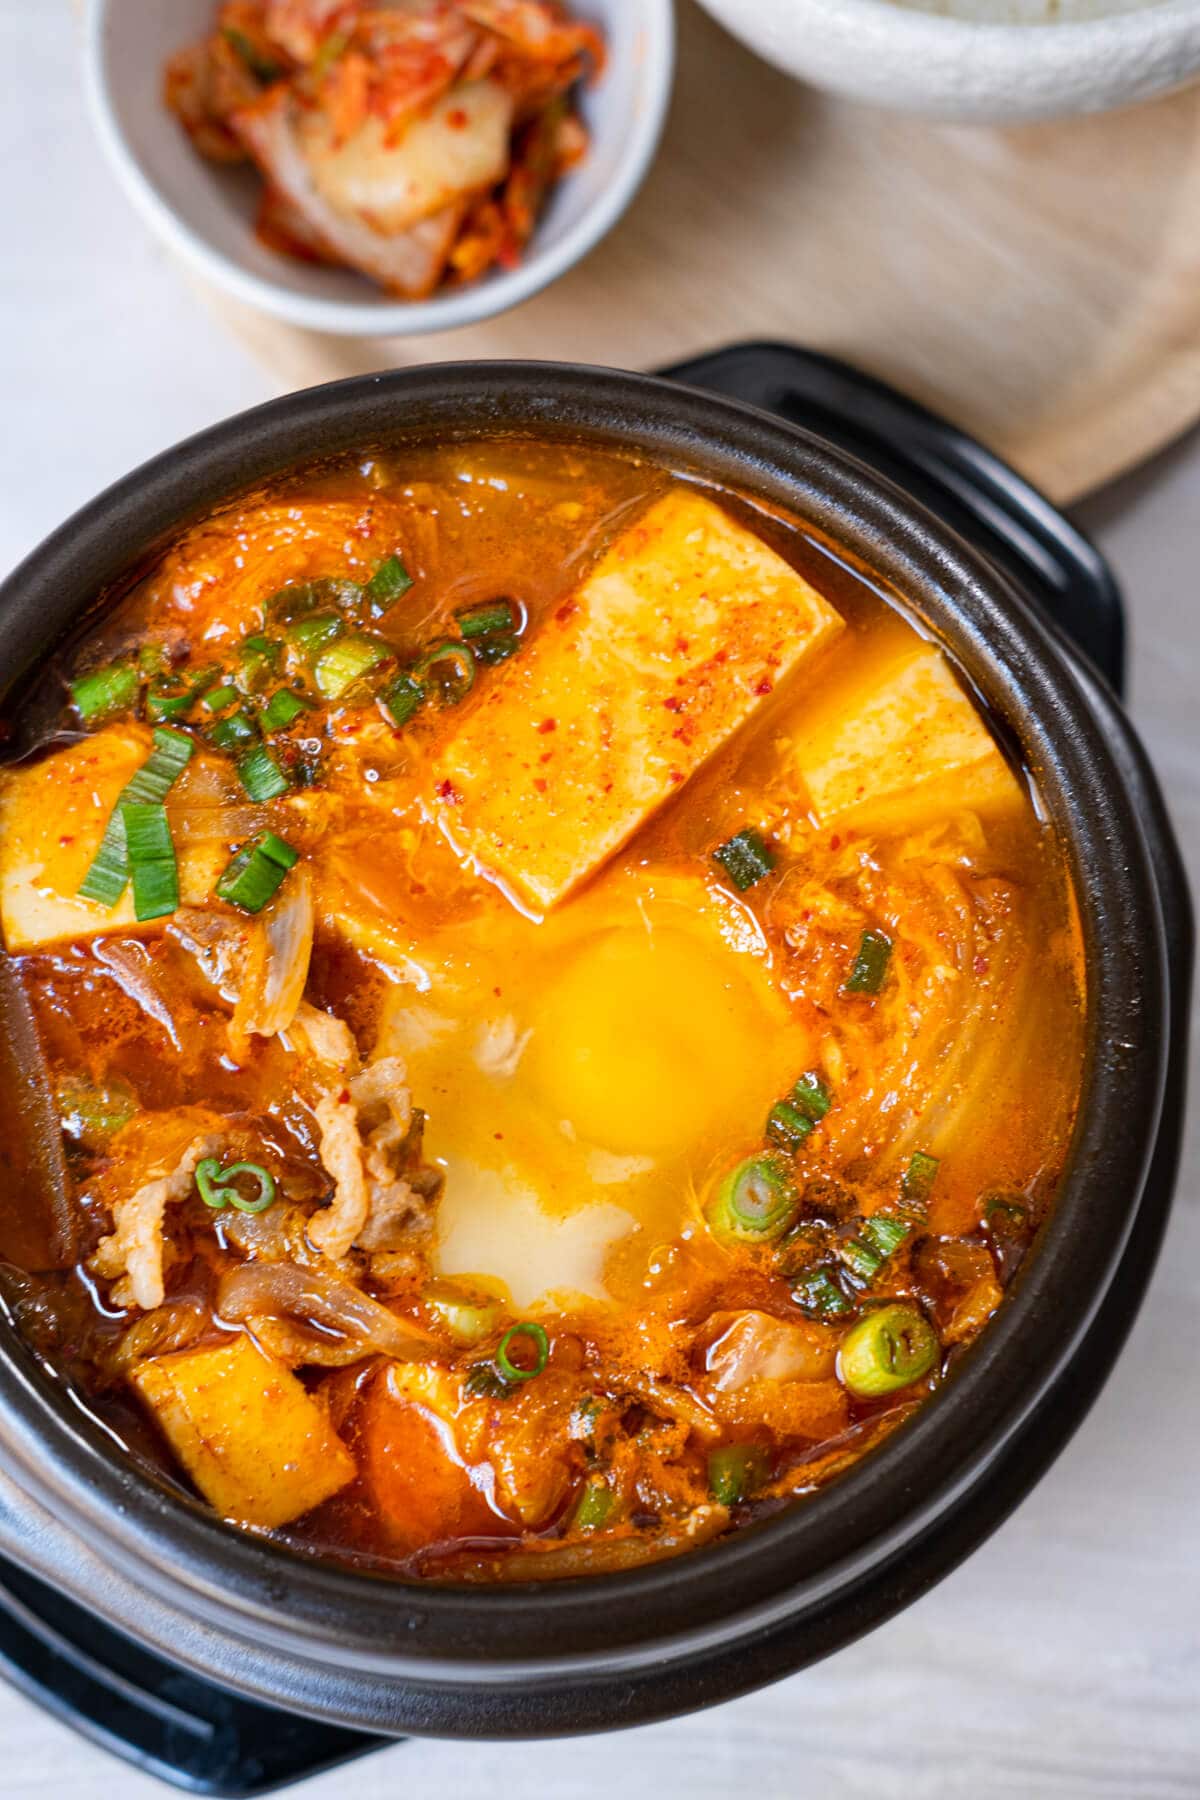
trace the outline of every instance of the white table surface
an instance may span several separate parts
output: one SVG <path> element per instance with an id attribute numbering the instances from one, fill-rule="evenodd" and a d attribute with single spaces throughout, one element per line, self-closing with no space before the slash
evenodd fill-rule
<path id="1" fill-rule="evenodd" d="M 1194 1800 L 1200 1789 L 1200 1370 L 1194 1368 L 1200 1288 L 1200 1146 L 1194 1109 L 1174 1219 L 1148 1302 L 1114 1378 L 1071 1446 L 1023 1507 L 965 1566 L 902 1616 L 815 1669 L 747 1698 L 671 1724 L 585 1740 L 501 1746 L 407 1743 L 294 1789 L 299 1800 L 379 1800 L 397 1790 L 475 1800 L 482 1794 L 519 1793 L 526 1800 L 619 1794 L 624 1799 L 763 1797 L 1019 1800 Z M 272 385 L 227 337 L 145 233 L 102 165 L 81 108 L 67 0 L 0 0 L 0 573 L 109 480 L 195 429 L 270 395 Z M 1125 582 L 1133 630 L 1132 707 L 1162 774 L 1196 882 L 1200 872 L 1200 620 L 1196 566 L 1200 532 L 1200 435 L 1079 509 Z M 0 1796 L 148 1800 L 167 1790 L 112 1761 L 0 1685 Z"/>

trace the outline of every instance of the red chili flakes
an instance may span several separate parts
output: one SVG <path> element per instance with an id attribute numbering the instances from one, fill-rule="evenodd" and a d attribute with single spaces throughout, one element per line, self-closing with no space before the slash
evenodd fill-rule
<path id="1" fill-rule="evenodd" d="M 841 838 L 836 833 L 830 837 L 830 851 L 837 851 L 841 846 Z"/>
<path id="2" fill-rule="evenodd" d="M 449 779 L 444 779 L 436 786 L 436 793 L 439 798 L 452 804 L 462 804 L 462 796 Z"/>
<path id="3" fill-rule="evenodd" d="M 667 697 L 663 703 L 666 709 L 673 712 L 678 712 L 682 706 L 682 702 L 678 696 L 673 695 Z"/>
<path id="4" fill-rule="evenodd" d="M 348 1088 L 343 1088 L 338 1096 L 338 1104 L 349 1104 L 351 1101 L 351 1095 Z"/>
<path id="5" fill-rule="evenodd" d="M 769 694 L 773 691 L 773 683 L 769 677 L 763 677 L 756 685 L 754 690 L 757 695 L 762 696 Z"/>
<path id="6" fill-rule="evenodd" d="M 58 840 L 60 847 L 65 847 L 74 842 L 74 837 L 71 835 L 60 836 Z"/>
<path id="7" fill-rule="evenodd" d="M 552 717 L 542 720 L 536 728 L 539 734 L 546 734 L 552 732 L 556 729 L 556 720 Z"/>
<path id="8" fill-rule="evenodd" d="M 982 977 L 987 974 L 989 967 L 989 961 L 987 957 L 980 953 L 975 956 L 973 964 L 973 971 L 977 977 Z"/>
<path id="9" fill-rule="evenodd" d="M 469 122 L 469 115 L 463 107 L 453 109 L 445 115 L 445 122 L 452 128 L 458 130 L 465 129 Z"/>
<path id="10" fill-rule="evenodd" d="M 687 654 L 690 648 L 690 640 L 681 636 L 675 640 L 675 649 L 678 654 Z"/>
<path id="11" fill-rule="evenodd" d="M 533 781 L 533 786 L 538 793 L 543 794 L 547 791 L 547 783 L 545 779 L 541 777 L 535 777 Z"/>
<path id="12" fill-rule="evenodd" d="M 685 779 L 683 772 L 676 770 L 671 770 L 669 774 L 669 779 L 672 785 L 677 785 L 682 783 Z"/>
<path id="13" fill-rule="evenodd" d="M 572 598 L 561 604 L 554 614 L 555 620 L 561 623 L 567 622 L 578 610 L 578 601 Z"/>

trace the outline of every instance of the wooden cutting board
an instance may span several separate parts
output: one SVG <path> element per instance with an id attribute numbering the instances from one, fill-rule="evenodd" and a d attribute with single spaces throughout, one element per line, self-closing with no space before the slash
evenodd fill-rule
<path id="1" fill-rule="evenodd" d="M 293 387 L 420 360 L 533 356 L 652 368 L 736 339 L 778 337 L 837 354 L 892 382 L 978 435 L 1061 503 L 1075 498 L 1153 452 L 1200 416 L 1200 87 L 1125 113 L 1006 131 L 938 125 L 862 108 L 802 87 L 757 60 L 683 0 L 677 89 L 659 160 L 629 214 L 585 262 L 524 307 L 477 326 L 423 338 L 340 339 L 288 327 L 212 294 L 212 304 L 280 381 Z"/>

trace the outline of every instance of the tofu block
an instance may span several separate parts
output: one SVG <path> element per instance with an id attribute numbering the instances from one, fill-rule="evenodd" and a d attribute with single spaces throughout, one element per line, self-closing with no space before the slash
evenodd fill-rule
<path id="1" fill-rule="evenodd" d="M 226 1519 L 271 1529 L 299 1517 L 346 1486 L 356 1475 L 356 1462 L 332 1429 L 323 1408 L 285 1366 L 265 1354 L 243 1334 L 226 1345 L 181 1352 L 142 1362 L 130 1377 L 133 1386 L 154 1415 L 176 1455 L 205 1498 Z"/>
<path id="2" fill-rule="evenodd" d="M 881 671 L 873 671 L 866 687 L 838 693 L 836 709 L 826 709 L 818 726 L 806 725 L 802 712 L 797 717 L 794 761 L 804 778 L 815 814 L 822 826 L 836 822 L 862 830 L 913 830 L 962 809 L 988 814 L 1022 807 L 1022 788 L 940 650 L 924 644 Z"/>
<path id="3" fill-rule="evenodd" d="M 112 910 L 77 895 L 121 790 L 152 751 L 150 732 L 135 726 L 113 726 L 30 764 L 17 766 L 0 776 L 0 925 L 7 951 L 16 953 L 67 940 L 136 927 L 131 889 Z M 229 857 L 224 845 L 194 844 L 178 852 L 181 900 L 186 904 L 200 904 L 210 896 L 213 884 Z"/>
<path id="4" fill-rule="evenodd" d="M 443 830 L 455 851 L 537 913 L 555 906 L 610 856 L 750 717 L 779 682 L 842 629 L 841 618 L 813 588 L 768 547 L 699 493 L 680 486 L 667 494 L 625 531 L 595 569 L 537 630 L 526 650 L 506 665 L 434 763 L 432 790 Z"/>

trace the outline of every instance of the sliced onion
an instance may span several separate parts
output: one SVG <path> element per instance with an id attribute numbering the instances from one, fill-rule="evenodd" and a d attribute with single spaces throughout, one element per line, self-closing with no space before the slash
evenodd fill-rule
<path id="1" fill-rule="evenodd" d="M 218 1291 L 216 1312 L 226 1324 L 253 1324 L 271 1320 L 270 1345 L 278 1354 L 286 1344 L 290 1360 L 338 1367 L 374 1353 L 402 1361 L 425 1360 L 437 1347 L 434 1338 L 418 1327 L 399 1320 L 389 1309 L 344 1279 L 323 1271 L 303 1269 L 292 1263 L 250 1263 L 223 1278 Z M 285 1333 L 274 1329 L 275 1322 L 291 1323 L 294 1329 Z"/>
<path id="2" fill-rule="evenodd" d="M 271 1037 L 291 1026 L 304 993 L 312 950 L 314 923 L 311 875 L 306 865 L 293 870 L 273 904 L 260 916 L 238 990 L 230 1034 L 233 1042 L 242 1042 L 251 1034 Z"/>

